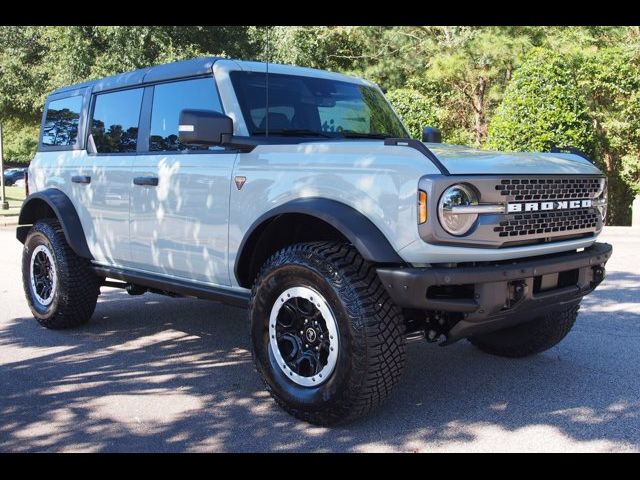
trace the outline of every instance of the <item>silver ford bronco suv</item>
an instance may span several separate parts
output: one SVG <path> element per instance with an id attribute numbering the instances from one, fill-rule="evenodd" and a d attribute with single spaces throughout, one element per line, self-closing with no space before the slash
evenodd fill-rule
<path id="1" fill-rule="evenodd" d="M 362 79 L 306 68 L 214 58 L 202 58 L 148 68 L 55 90 L 45 101 L 38 151 L 29 168 L 27 198 L 20 214 L 16 237 L 24 244 L 22 268 L 25 295 L 35 318 L 48 329 L 82 326 L 93 314 L 101 286 L 121 287 L 134 296 L 146 292 L 208 299 L 248 308 L 252 356 L 270 394 L 288 413 L 310 422 L 327 425 L 367 413 L 388 397 L 404 369 L 406 339 L 420 337 L 444 346 L 465 338 L 482 351 L 508 357 L 522 357 L 547 350 L 565 337 L 576 319 L 580 301 L 602 281 L 612 246 L 595 242 L 605 220 L 607 191 L 604 174 L 589 160 L 574 152 L 502 153 L 441 144 L 438 130 L 425 128 L 422 142 L 412 139 L 378 86 Z"/>

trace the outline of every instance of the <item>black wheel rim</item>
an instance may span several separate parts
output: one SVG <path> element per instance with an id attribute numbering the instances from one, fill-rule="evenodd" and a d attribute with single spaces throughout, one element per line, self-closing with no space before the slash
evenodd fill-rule
<path id="1" fill-rule="evenodd" d="M 325 299 L 318 293 L 306 287 L 297 287 L 285 291 L 277 300 L 272 310 L 270 320 L 270 346 L 281 370 L 294 382 L 304 386 L 316 386 L 326 381 L 335 367 L 337 356 L 337 327 L 335 319 Z"/>
<path id="2" fill-rule="evenodd" d="M 57 282 L 57 277 L 53 257 L 49 249 L 44 245 L 40 245 L 32 252 L 31 267 L 31 287 L 37 301 L 43 305 L 47 305 L 51 303 L 55 290 Z"/>

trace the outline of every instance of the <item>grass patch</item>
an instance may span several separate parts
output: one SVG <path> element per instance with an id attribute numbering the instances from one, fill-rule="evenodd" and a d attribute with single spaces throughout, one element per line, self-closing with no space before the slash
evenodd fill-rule
<path id="1" fill-rule="evenodd" d="M 12 200 L 22 202 L 25 198 L 25 187 L 15 187 L 11 186 L 9 187 L 5 187 L 6 195 L 8 200 Z"/>
<path id="2" fill-rule="evenodd" d="M 9 205 L 9 210 L 4 210 L 0 209 L 0 216 L 11 216 L 18 215 L 22 204 L 25 198 L 25 189 L 22 187 L 5 187 L 6 197 L 8 201 Z"/>

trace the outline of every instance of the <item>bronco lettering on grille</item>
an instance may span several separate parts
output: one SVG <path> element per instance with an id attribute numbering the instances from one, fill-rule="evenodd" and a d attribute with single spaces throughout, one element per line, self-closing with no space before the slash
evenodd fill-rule
<path id="1" fill-rule="evenodd" d="M 534 211 L 542 211 L 559 210 L 583 208 L 587 208 L 592 207 L 592 199 L 583 199 L 581 200 L 574 200 L 552 201 L 536 202 L 508 203 L 507 213 L 529 212 Z"/>

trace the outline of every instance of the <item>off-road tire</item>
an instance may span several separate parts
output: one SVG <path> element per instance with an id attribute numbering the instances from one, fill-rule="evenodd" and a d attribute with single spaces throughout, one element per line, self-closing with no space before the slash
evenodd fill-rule
<path id="1" fill-rule="evenodd" d="M 40 324 L 47 328 L 54 329 L 63 329 L 76 327 L 85 324 L 91 317 L 94 312 L 100 290 L 100 279 L 91 270 L 89 260 L 77 256 L 67 243 L 62 227 L 56 219 L 43 219 L 34 224 L 27 236 L 23 250 L 22 266 L 23 286 L 29 306 L 34 316 Z M 52 254 L 57 277 L 57 285 L 52 294 L 54 299 L 47 305 L 43 305 L 35 296 L 31 286 L 31 262 L 32 252 L 40 245 L 45 245 Z"/>
<path id="2" fill-rule="evenodd" d="M 365 415 L 386 399 L 401 376 L 405 361 L 405 329 L 401 311 L 392 302 L 378 278 L 374 265 L 364 260 L 352 245 L 335 242 L 299 243 L 278 251 L 265 263 L 257 277 L 252 290 L 249 314 L 251 325 L 251 348 L 256 367 L 265 382 L 266 388 L 281 407 L 295 417 L 314 424 L 328 425 Z M 323 294 L 335 316 L 339 336 L 338 357 L 335 369 L 329 379 L 319 386 L 305 387 L 292 382 L 278 366 L 270 349 L 268 328 L 270 312 L 274 303 L 285 290 L 297 286 L 305 286 Z"/>
<path id="3" fill-rule="evenodd" d="M 471 343 L 484 352 L 499 356 L 514 358 L 530 356 L 547 350 L 559 343 L 569 332 L 575 323 L 580 305 L 575 304 L 554 312 L 550 313 L 525 323 L 494 332 L 469 338 Z"/>

